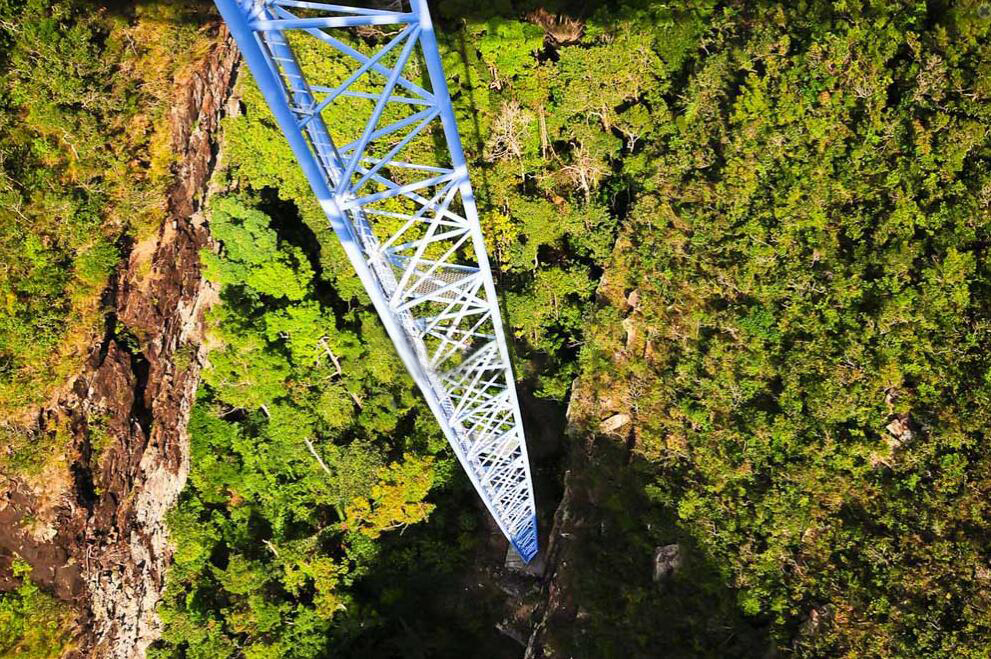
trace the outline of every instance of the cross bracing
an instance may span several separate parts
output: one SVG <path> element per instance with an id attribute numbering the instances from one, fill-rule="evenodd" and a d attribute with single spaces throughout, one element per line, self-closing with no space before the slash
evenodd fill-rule
<path id="1" fill-rule="evenodd" d="M 533 491 L 520 411 L 492 275 L 430 16 L 424 0 L 413 0 L 405 12 L 396 1 L 391 10 L 296 0 L 215 0 L 245 60 L 403 360 L 490 513 L 523 559 L 529 562 L 538 550 Z M 332 54 L 332 66 L 297 56 L 307 40 Z"/>

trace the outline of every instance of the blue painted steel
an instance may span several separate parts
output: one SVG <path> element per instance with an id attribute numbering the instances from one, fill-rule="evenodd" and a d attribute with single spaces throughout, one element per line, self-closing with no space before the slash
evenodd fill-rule
<path id="1" fill-rule="evenodd" d="M 412 0 L 409 12 L 294 0 L 215 0 L 245 60 L 407 369 L 420 388 L 463 467 L 499 527 L 526 562 L 538 553 L 536 518 L 531 477 L 518 401 L 496 294 L 467 167 L 426 1 Z M 324 85 L 310 83 L 291 46 L 295 39 L 314 39 L 340 54 L 356 68 L 347 75 Z M 351 111 L 369 110 L 360 135 L 339 147 L 325 121 L 323 112 L 342 102 L 358 103 Z M 357 28 L 392 29 L 395 35 L 370 56 L 361 41 L 349 44 L 334 32 Z M 424 149 L 413 146 L 427 137 L 438 121 L 449 162 L 407 162 L 400 155 L 422 161 Z M 422 65 L 426 69 L 429 91 L 422 82 Z"/>

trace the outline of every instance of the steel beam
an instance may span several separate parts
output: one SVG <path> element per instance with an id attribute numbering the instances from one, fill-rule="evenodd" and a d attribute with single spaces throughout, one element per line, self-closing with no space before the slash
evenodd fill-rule
<path id="1" fill-rule="evenodd" d="M 215 0 L 247 64 L 398 352 L 489 512 L 522 558 L 529 563 L 538 551 L 534 498 L 521 414 L 493 279 L 434 30 L 425 0 L 411 0 L 408 12 L 292 0 Z M 306 71 L 293 47 L 309 39 L 348 66 L 347 73 L 322 74 Z M 363 126 L 358 135 L 331 136 L 341 117 L 360 116 Z M 388 34 L 374 47 L 368 29 Z M 366 29 L 365 38 L 354 38 L 358 29 Z"/>

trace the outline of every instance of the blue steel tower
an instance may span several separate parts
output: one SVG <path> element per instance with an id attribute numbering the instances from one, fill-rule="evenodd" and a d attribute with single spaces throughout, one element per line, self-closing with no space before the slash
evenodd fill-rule
<path id="1" fill-rule="evenodd" d="M 538 553 L 535 503 L 521 415 L 495 289 L 470 181 L 426 0 L 411 0 L 410 12 L 393 2 L 394 9 L 376 9 L 294 0 L 215 0 L 244 58 L 405 365 L 416 382 L 466 472 L 499 527 L 526 562 Z M 305 39 L 338 53 L 334 63 L 347 63 L 345 69 L 302 62 L 293 49 Z M 368 48 L 367 39 L 348 40 L 342 31 L 370 35 L 373 31 L 387 43 Z M 353 135 L 342 134 L 342 123 L 362 126 Z"/>

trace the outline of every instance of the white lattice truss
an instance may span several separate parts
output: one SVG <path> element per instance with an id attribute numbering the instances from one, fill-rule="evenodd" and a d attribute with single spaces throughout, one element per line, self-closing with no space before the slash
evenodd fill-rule
<path id="1" fill-rule="evenodd" d="M 533 491 L 520 411 L 493 281 L 462 149 L 426 2 L 413 0 L 410 11 L 365 8 L 290 0 L 215 0 L 249 66 L 408 369 L 419 386 L 463 466 L 497 524 L 527 562 L 538 552 Z M 307 38 L 334 52 L 333 67 L 296 57 L 293 45 Z M 350 125 L 354 134 L 341 134 Z"/>

